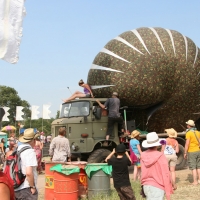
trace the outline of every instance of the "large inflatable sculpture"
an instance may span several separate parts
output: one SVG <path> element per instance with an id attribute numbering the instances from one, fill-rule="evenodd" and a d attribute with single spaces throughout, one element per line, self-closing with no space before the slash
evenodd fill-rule
<path id="1" fill-rule="evenodd" d="M 95 97 L 110 97 L 113 91 L 118 91 L 122 105 L 129 107 L 129 119 L 136 119 L 136 127 L 150 131 L 163 132 L 165 128 L 174 128 L 178 131 L 183 131 L 183 127 L 188 119 L 198 120 L 200 115 L 194 113 L 200 112 L 200 53 L 199 49 L 192 40 L 176 31 L 162 28 L 141 28 L 125 32 L 107 43 L 103 49 L 98 53 L 94 60 L 88 75 L 88 82 L 92 87 Z"/>

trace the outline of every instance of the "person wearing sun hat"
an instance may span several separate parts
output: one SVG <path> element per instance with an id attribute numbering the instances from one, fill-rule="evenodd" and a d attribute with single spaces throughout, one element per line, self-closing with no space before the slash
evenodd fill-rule
<path id="1" fill-rule="evenodd" d="M 186 123 L 188 129 L 186 133 L 186 138 L 185 149 L 184 158 L 187 158 L 188 156 L 188 162 L 189 168 L 192 172 L 193 178 L 193 185 L 198 185 L 196 184 L 200 183 L 200 143 L 199 144 L 200 138 L 200 132 L 196 129 L 195 124 L 196 123 L 192 120 L 188 120 Z M 198 176 L 199 178 L 197 178 Z"/>
<path id="2" fill-rule="evenodd" d="M 148 200 L 163 200 L 164 198 L 164 193 L 166 196 L 167 200 L 170 200 L 170 196 L 173 192 L 171 178 L 168 166 L 168 163 L 166 158 L 163 152 L 158 152 L 157 147 L 162 145 L 164 140 L 159 138 L 156 132 L 151 132 L 146 135 L 146 141 L 145 139 L 142 143 L 143 148 L 147 148 L 149 149 L 141 153 L 141 172 L 142 170 L 141 179 L 141 183 L 143 187 L 144 193 L 146 196 Z"/>
<path id="3" fill-rule="evenodd" d="M 33 148 L 34 148 L 35 142 L 35 136 L 34 129 L 30 128 L 29 128 L 24 131 L 24 134 L 19 136 L 19 141 L 22 143 L 18 147 L 17 149 L 18 151 L 25 147 L 29 147 L 20 154 L 22 171 L 26 176 L 26 178 L 24 182 L 16 189 L 15 190 L 15 196 L 16 200 L 21 199 L 33 200 L 37 200 L 38 198 L 38 193 L 36 188 L 37 180 L 37 172 L 36 167 L 37 169 L 37 163 L 36 154 Z"/>
<path id="4" fill-rule="evenodd" d="M 176 153 L 180 152 L 179 151 L 179 145 L 176 139 L 175 139 L 177 136 L 177 132 L 172 128 L 168 129 L 165 129 L 166 134 L 167 132 L 168 138 L 166 140 L 166 145 L 163 145 L 162 150 L 163 150 L 166 157 L 168 161 L 170 171 L 171 175 L 172 183 L 173 181 L 174 189 L 176 189 L 177 188 L 175 184 L 176 177 L 175 173 L 175 169 L 177 161 L 177 157 Z"/>
<path id="5" fill-rule="evenodd" d="M 142 153 L 140 146 L 139 138 L 140 132 L 136 130 L 134 130 L 131 134 L 130 146 L 130 150 L 131 154 L 132 152 L 136 155 L 137 159 L 136 163 L 135 161 L 134 164 L 133 179 L 135 181 L 136 181 L 138 176 L 138 180 L 140 180 L 141 172 L 140 158 L 140 154 Z"/>

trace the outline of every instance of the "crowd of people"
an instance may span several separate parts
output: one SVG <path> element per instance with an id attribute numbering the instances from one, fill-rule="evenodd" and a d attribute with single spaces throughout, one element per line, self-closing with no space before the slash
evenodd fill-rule
<path id="1" fill-rule="evenodd" d="M 34 129 L 30 128 L 24 131 L 24 133 L 20 134 L 19 138 L 15 138 L 15 133 L 11 133 L 7 143 L 7 146 L 4 138 L 1 139 L 0 144 L 0 162 L 1 166 L 0 171 L 0 198 L 7 200 L 20 200 L 24 199 L 29 200 L 38 200 L 38 194 L 36 186 L 37 182 L 37 175 L 43 173 L 41 164 L 42 158 L 42 150 L 45 143 L 51 143 L 51 135 L 46 137 L 43 132 L 36 131 L 37 133 L 34 132 Z M 26 147 L 26 149 L 20 154 L 21 164 L 22 173 L 27 177 L 22 184 L 18 187 L 14 189 L 12 182 L 7 175 L 3 173 L 3 170 L 6 166 L 6 161 L 11 157 L 9 157 L 15 150 L 19 151 Z"/>
<path id="2" fill-rule="evenodd" d="M 176 188 L 177 190 L 175 169 L 177 161 L 177 154 L 179 151 L 179 145 L 176 139 L 178 133 L 172 128 L 164 130 L 168 136 L 166 139 L 159 138 L 156 132 L 151 132 L 146 135 L 146 139 L 141 144 L 145 151 L 141 150 L 139 139 L 140 132 L 135 130 L 131 133 L 130 148 L 130 157 L 127 152 L 125 145 L 122 144 L 118 145 L 106 159 L 106 162 L 113 167 L 113 176 L 114 186 L 117 192 L 120 199 L 123 200 L 127 199 L 136 200 L 133 189 L 132 191 L 129 175 L 128 167 L 132 164 L 134 165 L 134 169 L 133 180 L 135 181 L 138 179 L 140 182 L 142 187 L 141 191 L 141 195 L 145 198 L 149 200 L 163 200 L 165 195 L 167 200 L 170 200 L 170 196 Z M 193 176 L 193 181 L 192 185 L 196 185 L 200 183 L 200 132 L 196 130 L 195 124 L 193 120 L 189 120 L 185 123 L 187 124 L 186 140 L 184 158 L 188 159 L 189 168 L 192 172 Z M 132 156 L 132 151 L 135 157 Z"/>
<path id="3" fill-rule="evenodd" d="M 177 163 L 177 153 L 179 153 L 179 145 L 176 139 L 178 133 L 172 128 L 164 129 L 168 136 L 166 139 L 159 138 L 156 132 L 151 132 L 146 135 L 146 139 L 140 144 L 140 133 L 138 130 L 134 130 L 130 136 L 131 138 L 129 143 L 130 155 L 129 154 L 126 147 L 123 143 L 118 145 L 107 157 L 105 160 L 109 165 L 112 165 L 114 186 L 121 200 L 136 200 L 134 192 L 131 186 L 128 167 L 134 164 L 133 181 L 139 180 L 141 184 L 141 195 L 149 200 L 163 200 L 165 195 L 168 200 L 170 200 L 170 195 L 177 189 L 175 168 Z M 45 144 L 49 142 L 49 153 L 51 161 L 56 162 L 71 162 L 70 142 L 66 137 L 66 130 L 64 127 L 60 127 L 58 131 L 58 136 L 52 139 L 50 134 L 47 138 L 43 132 L 34 133 L 34 129 L 30 128 L 25 130 L 17 139 L 14 133 L 10 135 L 8 149 L 6 147 L 4 138 L 0 141 L 0 164 L 4 164 L 5 162 L 17 147 L 18 152 L 19 151 L 25 148 L 28 148 L 20 153 L 21 163 L 21 168 L 26 177 L 25 181 L 18 187 L 14 189 L 9 182 L 9 180 L 4 173 L 0 172 L 0 196 L 5 200 L 20 200 L 24 199 L 29 200 L 34 200 L 38 199 L 37 184 L 37 178 L 38 174 L 42 174 L 42 167 L 41 163 L 42 159 L 42 150 Z M 187 124 L 186 140 L 184 158 L 188 160 L 189 169 L 192 171 L 193 179 L 192 185 L 200 184 L 200 133 L 196 128 L 193 120 L 189 120 L 185 123 Z M 95 100 L 101 108 L 108 110 L 108 124 L 105 141 L 103 146 L 109 146 L 109 139 L 112 134 L 115 122 L 119 123 L 119 137 L 127 136 L 123 127 L 123 121 L 119 111 L 120 102 L 117 92 L 113 92 L 111 97 L 103 105 L 99 100 Z M 70 101 L 77 97 L 94 97 L 89 85 L 80 80 L 79 85 L 84 88 L 84 93 L 77 92 L 64 101 L 66 102 Z"/>

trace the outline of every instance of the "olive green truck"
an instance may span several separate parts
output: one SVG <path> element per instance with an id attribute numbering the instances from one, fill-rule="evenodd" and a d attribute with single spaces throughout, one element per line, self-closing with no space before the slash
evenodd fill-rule
<path id="1" fill-rule="evenodd" d="M 97 103 L 95 98 L 81 98 L 65 103 L 63 103 L 62 106 L 59 119 L 54 120 L 52 123 L 52 130 L 53 137 L 58 136 L 58 131 L 60 127 L 66 127 L 66 135 L 69 140 L 72 154 L 73 158 L 80 160 L 84 160 L 91 163 L 95 163 L 104 162 L 105 159 L 112 150 L 117 145 L 122 142 L 126 145 L 128 151 L 129 137 L 123 138 L 119 137 L 118 132 L 118 126 L 119 125 L 115 124 L 113 133 L 109 141 L 108 146 L 104 146 L 103 143 L 105 140 L 108 119 L 107 112 L 99 107 Z M 184 140 L 185 133 L 178 133 L 177 140 L 179 144 L 180 150 L 178 154 L 178 158 L 177 169 L 182 169 L 185 165 L 186 161 L 183 156 L 184 152 L 185 138 Z M 127 121 L 128 126 L 128 130 L 131 131 L 135 129 L 134 121 Z M 163 138 L 167 137 L 166 133 L 159 133 L 159 137 Z M 107 99 L 105 98 L 99 98 L 100 103 L 104 103 Z M 140 134 L 141 141 L 145 139 L 145 134 Z M 127 107 L 126 111 L 129 116 L 131 112 Z M 124 116 L 123 113 L 123 108 L 122 111 L 122 116 Z"/>

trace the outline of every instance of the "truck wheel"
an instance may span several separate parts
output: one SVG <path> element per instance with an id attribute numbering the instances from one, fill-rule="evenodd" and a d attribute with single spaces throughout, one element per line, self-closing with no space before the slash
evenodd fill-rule
<path id="1" fill-rule="evenodd" d="M 176 170 L 180 170 L 184 168 L 186 164 L 186 161 L 188 160 L 184 159 L 184 147 L 183 146 L 179 144 L 179 153 L 177 155 L 178 159 L 177 160 Z"/>
<path id="2" fill-rule="evenodd" d="M 98 149 L 96 150 L 90 155 L 88 159 L 88 163 L 101 163 L 105 162 L 106 157 L 112 152 L 106 149 Z"/>

